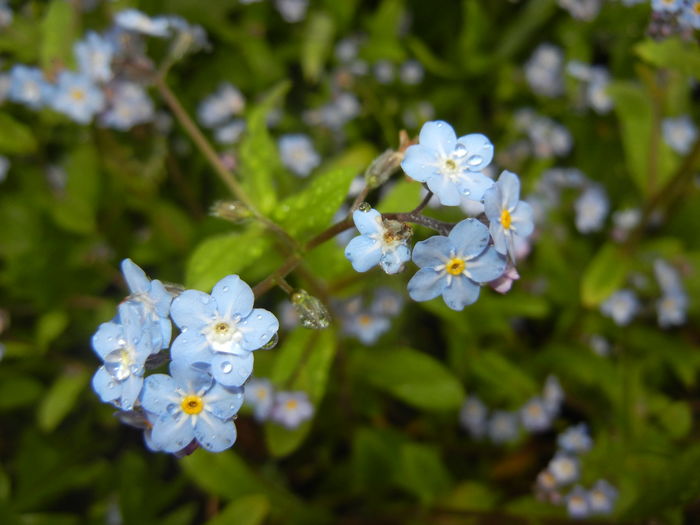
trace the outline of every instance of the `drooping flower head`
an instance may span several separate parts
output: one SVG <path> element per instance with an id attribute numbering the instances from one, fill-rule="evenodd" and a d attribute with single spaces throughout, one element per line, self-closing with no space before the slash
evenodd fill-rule
<path id="1" fill-rule="evenodd" d="M 171 350 L 173 360 L 189 363 L 200 363 L 209 367 L 210 372 L 217 381 L 227 387 L 243 385 L 250 375 L 253 367 L 253 358 L 252 351 L 259 349 L 270 341 L 278 330 L 279 326 L 277 318 L 270 312 L 264 309 L 253 308 L 254 296 L 250 287 L 236 275 L 230 275 L 219 281 L 214 287 L 211 295 L 195 290 L 186 290 L 173 300 L 171 308 L 172 319 L 181 330 L 181 334 L 174 340 Z"/>
<path id="2" fill-rule="evenodd" d="M 456 225 L 447 237 L 438 235 L 416 244 L 413 253 L 413 261 L 421 268 L 411 279 L 408 284 L 409 295 L 416 301 L 426 301 L 441 295 L 449 308 L 459 311 L 477 300 L 480 292 L 480 284 L 495 280 L 504 273 L 506 266 L 506 259 L 489 245 L 489 233 L 486 227 L 474 219 L 465 219 Z"/>
<path id="3" fill-rule="evenodd" d="M 239 410 L 244 398 L 242 388 L 226 388 L 216 382 L 205 370 L 175 360 L 170 363 L 170 375 L 156 374 L 149 376 L 145 381 L 141 403 L 144 409 L 152 415 L 153 426 L 150 438 L 155 448 L 172 453 L 180 451 L 188 446 L 194 439 L 204 448 L 212 452 L 219 452 L 231 447 L 236 439 L 236 429 L 232 419 Z"/>
<path id="4" fill-rule="evenodd" d="M 401 164 L 402 168 L 412 179 L 426 183 L 431 191 L 436 194 L 441 203 L 448 206 L 460 205 L 462 195 L 474 200 L 480 200 L 486 190 L 492 186 L 493 181 L 480 172 L 488 166 L 493 158 L 494 150 L 493 146 L 487 137 L 481 134 L 471 134 L 457 138 L 453 128 L 445 121 L 431 121 L 424 124 L 419 135 L 419 143 L 406 149 L 405 156 Z"/>
<path id="5" fill-rule="evenodd" d="M 410 258 L 410 251 L 407 242 L 412 232 L 409 226 L 394 220 L 384 220 L 378 210 L 370 209 L 366 211 L 356 209 L 353 213 L 353 221 L 361 234 L 350 241 L 345 250 L 345 255 L 351 263 L 354 269 L 359 272 L 364 272 L 378 264 L 388 274 L 394 274 L 399 272 Z"/>

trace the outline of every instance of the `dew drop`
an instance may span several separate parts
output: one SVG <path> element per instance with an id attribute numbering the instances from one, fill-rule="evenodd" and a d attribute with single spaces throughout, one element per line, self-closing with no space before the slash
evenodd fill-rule
<path id="1" fill-rule="evenodd" d="M 221 370 L 224 374 L 228 374 L 229 373 L 233 370 L 233 366 L 231 362 L 227 361 L 223 361 L 220 366 Z"/>
<path id="2" fill-rule="evenodd" d="M 222 289 L 223 292 L 227 292 L 229 291 L 229 287 L 228 286 L 224 286 Z"/>
<path id="3" fill-rule="evenodd" d="M 262 320 L 262 316 L 263 315 L 259 314 L 257 316 L 256 314 L 256 319 L 258 320 Z"/>
<path id="4" fill-rule="evenodd" d="M 453 157 L 458 158 L 462 158 L 467 155 L 467 150 L 466 146 L 463 145 L 465 144 L 458 143 L 455 148 L 453 155 Z"/>
<path id="5" fill-rule="evenodd" d="M 107 385 L 108 388 L 111 389 L 115 388 L 116 387 L 116 383 L 113 381 L 109 381 Z"/>
<path id="6" fill-rule="evenodd" d="M 170 403 L 166 408 L 166 410 L 171 416 L 175 417 L 175 416 L 177 412 L 177 406 L 178 405 Z"/>
<path id="7" fill-rule="evenodd" d="M 462 192 L 463 195 L 468 196 L 472 193 L 469 190 L 465 189 L 463 189 Z"/>
<path id="8" fill-rule="evenodd" d="M 476 166 L 480 165 L 483 162 L 484 158 L 478 155 L 474 155 L 467 160 L 467 164 L 470 166 Z"/>
<path id="9" fill-rule="evenodd" d="M 371 210 L 371 206 L 370 204 L 366 202 L 362 202 L 358 207 L 358 210 L 362 212 L 368 212 Z"/>

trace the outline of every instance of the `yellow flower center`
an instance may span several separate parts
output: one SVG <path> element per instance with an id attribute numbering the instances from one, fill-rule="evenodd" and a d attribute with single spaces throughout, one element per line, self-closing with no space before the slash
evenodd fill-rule
<path id="1" fill-rule="evenodd" d="M 369 315 L 363 314 L 358 317 L 358 321 L 361 325 L 366 326 L 370 324 L 372 319 Z"/>
<path id="2" fill-rule="evenodd" d="M 695 14 L 699 14 L 700 16 L 700 2 L 697 2 L 693 4 L 693 10 Z"/>
<path id="3" fill-rule="evenodd" d="M 79 102 L 85 99 L 85 93 L 83 90 L 79 89 L 76 88 L 71 91 L 71 97 L 75 100 Z"/>
<path id="4" fill-rule="evenodd" d="M 220 322 L 215 325 L 214 329 L 216 333 L 222 335 L 226 334 L 229 330 L 229 324 L 224 322 Z"/>
<path id="5" fill-rule="evenodd" d="M 500 221 L 504 229 L 510 229 L 512 220 L 510 213 L 507 209 L 503 209 L 501 214 Z"/>
<path id="6" fill-rule="evenodd" d="M 202 411 L 204 407 L 204 403 L 201 397 L 196 395 L 188 395 L 182 400 L 181 405 L 182 410 L 186 413 L 190 415 L 194 415 L 198 414 Z"/>
<path id="7" fill-rule="evenodd" d="M 465 269 L 466 265 L 464 260 L 460 258 L 454 258 L 449 260 L 446 266 L 446 270 L 449 274 L 454 275 L 461 275 Z"/>
<path id="8" fill-rule="evenodd" d="M 285 405 L 286 409 L 291 411 L 296 409 L 298 405 L 298 401 L 294 399 L 289 399 L 291 400 L 286 401 Z"/>
<path id="9" fill-rule="evenodd" d="M 448 159 L 446 160 L 445 161 L 445 167 L 446 167 L 448 171 L 455 171 L 457 168 L 457 163 L 452 159 Z"/>

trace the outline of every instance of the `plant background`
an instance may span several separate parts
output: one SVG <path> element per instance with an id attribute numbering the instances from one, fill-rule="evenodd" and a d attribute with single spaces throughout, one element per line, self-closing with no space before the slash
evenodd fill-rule
<path id="1" fill-rule="evenodd" d="M 257 355 L 255 375 L 308 391 L 318 410 L 312 421 L 293 432 L 257 423 L 245 412 L 237 420 L 239 440 L 231 451 L 215 455 L 201 450 L 183 460 L 146 451 L 139 431 L 120 424 L 88 385 L 99 362 L 88 343 L 98 324 L 109 319 L 126 291 L 117 264 L 129 256 L 155 278 L 208 291 L 224 274 L 237 273 L 254 285 L 282 263 L 273 238 L 256 223 L 232 224 L 207 214 L 210 204 L 230 194 L 176 123 L 167 134 L 148 124 L 123 132 L 75 124 L 48 109 L 36 113 L 6 101 L 0 107 L 0 152 L 11 159 L 10 173 L 0 187 L 0 306 L 5 314 L 0 374 L 0 522 L 33 525 L 92 523 L 237 524 L 282 523 L 565 523 L 566 510 L 535 499 L 533 483 L 556 449 L 556 431 L 585 420 L 596 444 L 583 460 L 583 482 L 606 478 L 621 492 L 614 515 L 603 521 L 626 523 L 692 523 L 700 518 L 700 445 L 697 440 L 699 347 L 700 222 L 696 153 L 684 160 L 661 141 L 660 117 L 697 111 L 700 51 L 696 42 L 648 39 L 649 6 L 607 2 L 594 21 L 576 20 L 553 0 L 505 1 L 313 0 L 303 22 L 287 24 L 268 0 L 245 6 L 234 0 L 107 1 L 86 12 L 75 1 L 14 1 L 15 21 L 0 33 L 3 71 L 16 63 L 38 64 L 47 71 L 72 61 L 72 45 L 87 28 L 104 29 L 117 9 L 133 5 L 150 14 L 175 13 L 205 28 L 213 48 L 184 58 L 169 72 L 168 83 L 190 112 L 224 80 L 241 88 L 248 101 L 248 132 L 234 151 L 243 183 L 263 212 L 303 241 L 329 226 L 353 179 L 383 150 L 396 147 L 401 128 L 415 136 L 425 116 L 406 123 L 403 113 L 426 101 L 461 134 L 482 131 L 505 154 L 522 138 L 514 124 L 515 111 L 528 106 L 566 125 L 575 140 L 571 153 L 561 160 L 503 154 L 496 162 L 520 174 L 526 196 L 535 188 L 543 171 L 556 165 L 575 167 L 606 188 L 614 209 L 657 205 L 662 217 L 632 242 L 613 243 L 609 219 L 603 231 L 583 236 L 574 228 L 573 195 L 568 193 L 538 228 L 531 255 L 519 264 L 521 279 L 505 297 L 484 289 L 480 301 L 461 312 L 449 311 L 440 300 L 407 304 L 377 345 L 366 347 L 341 333 L 336 322 L 328 331 L 282 330 L 278 348 Z M 539 392 L 549 374 L 559 377 L 567 399 L 553 430 L 501 447 L 470 438 L 458 425 L 458 413 L 468 391 L 492 406 L 513 411 Z M 615 109 L 604 116 L 580 106 L 578 83 L 567 77 L 565 94 L 552 99 L 534 94 L 524 79 L 523 65 L 541 41 L 561 45 L 567 58 L 608 66 Z M 386 285 L 403 293 L 412 269 L 398 277 L 353 273 L 340 245 L 332 240 L 307 255 L 304 272 L 291 276 L 291 284 L 341 299 Z M 365 62 L 419 60 L 426 72 L 420 84 L 381 83 L 370 74 L 358 78 L 340 70 L 332 49 L 341 37 L 364 34 L 360 55 Z M 662 331 L 655 321 L 652 261 L 660 256 L 682 268 L 690 306 L 686 325 Z M 293 176 L 282 166 L 273 140 L 283 132 L 309 132 L 324 160 L 307 182 Z M 360 114 L 339 131 L 303 123 L 302 112 L 330 101 L 339 82 L 360 100 Z M 640 293 L 644 311 L 629 326 L 619 327 L 600 313 L 598 304 L 637 276 L 648 279 Z M 419 186 L 398 175 L 391 187 L 368 197 L 382 211 L 408 211 L 420 202 Z M 613 350 L 607 358 L 592 352 L 589 341 L 592 334 L 605 336 Z M 258 302 L 276 313 L 285 294 L 275 289 Z M 61 184 L 47 176 L 51 166 L 61 166 L 68 177 Z M 166 46 L 150 40 L 149 57 L 163 58 Z M 282 117 L 271 129 L 265 125 L 266 114 L 277 107 Z M 459 221 L 459 211 L 441 210 L 435 216 Z M 166 109 L 155 88 L 150 92 L 159 107 Z M 683 192 L 670 191 L 680 179 Z"/>

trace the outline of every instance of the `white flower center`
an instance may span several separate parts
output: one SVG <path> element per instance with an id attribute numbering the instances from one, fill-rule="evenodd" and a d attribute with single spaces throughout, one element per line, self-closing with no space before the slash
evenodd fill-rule
<path id="1" fill-rule="evenodd" d="M 203 332 L 209 344 L 214 351 L 226 353 L 235 353 L 236 348 L 243 337 L 243 333 L 237 328 L 237 323 L 232 320 L 217 319 L 208 325 Z"/>

